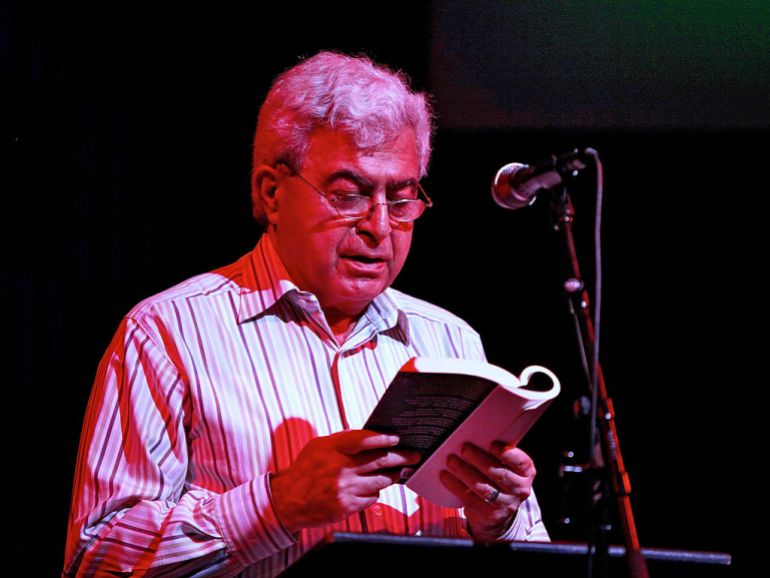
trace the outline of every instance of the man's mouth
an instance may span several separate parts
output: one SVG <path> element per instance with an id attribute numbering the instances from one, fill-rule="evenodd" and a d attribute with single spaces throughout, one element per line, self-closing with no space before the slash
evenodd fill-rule
<path id="1" fill-rule="evenodd" d="M 343 257 L 352 260 L 363 263 L 376 263 L 383 262 L 384 258 L 372 257 L 364 255 L 348 255 Z"/>
<path id="2" fill-rule="evenodd" d="M 386 271 L 387 263 L 387 258 L 358 254 L 351 254 L 349 255 L 342 255 L 342 261 L 347 264 L 348 271 L 355 276 L 363 275 L 364 276 L 380 276 Z"/>

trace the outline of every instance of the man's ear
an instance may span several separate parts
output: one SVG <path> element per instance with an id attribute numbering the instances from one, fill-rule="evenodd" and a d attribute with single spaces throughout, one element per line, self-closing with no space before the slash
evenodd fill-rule
<path id="1" fill-rule="evenodd" d="M 279 174 L 277 169 L 268 165 L 260 165 L 253 171 L 252 178 L 252 201 L 255 206 L 261 207 L 266 219 L 269 224 L 276 225 L 278 221 L 278 194 L 277 196 Z"/>

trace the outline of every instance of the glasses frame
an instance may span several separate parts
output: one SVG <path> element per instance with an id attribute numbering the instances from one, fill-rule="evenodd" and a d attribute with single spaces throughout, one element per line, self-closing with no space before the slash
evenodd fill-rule
<path id="1" fill-rule="evenodd" d="M 406 199 L 388 200 L 380 203 L 374 202 L 371 196 L 355 193 L 351 193 L 343 195 L 335 195 L 324 191 L 305 178 L 300 172 L 294 169 L 285 162 L 277 162 L 276 166 L 281 165 L 287 168 L 290 174 L 298 177 L 317 193 L 328 201 L 338 215 L 346 219 L 357 220 L 368 218 L 377 206 L 386 206 L 389 217 L 392 221 L 400 223 L 410 223 L 415 221 L 424 214 L 425 210 L 433 206 L 433 202 L 425 191 L 421 184 L 417 181 L 418 198 L 414 199 Z M 342 197 L 360 197 L 368 200 L 368 209 L 360 215 L 351 215 L 342 213 L 337 206 L 335 200 Z M 404 220 L 404 219 L 395 218 L 390 208 L 396 205 L 415 202 L 419 201 L 423 207 L 419 214 L 413 219 Z M 419 199 L 419 194 L 423 197 Z"/>

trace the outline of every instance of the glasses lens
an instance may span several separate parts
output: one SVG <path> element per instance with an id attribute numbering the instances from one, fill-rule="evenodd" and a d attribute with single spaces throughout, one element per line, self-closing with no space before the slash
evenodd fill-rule
<path id="1" fill-rule="evenodd" d="M 362 195 L 339 195 L 341 196 L 328 197 L 336 210 L 342 216 L 354 218 L 361 218 L 371 213 L 373 205 L 370 197 Z M 426 204 L 422 201 L 418 199 L 404 199 L 388 203 L 388 210 L 390 218 L 396 221 L 403 222 L 410 222 L 415 220 L 420 217 L 426 208 Z"/>
<path id="2" fill-rule="evenodd" d="M 340 196 L 329 197 L 336 210 L 343 216 L 359 217 L 368 213 L 370 207 L 368 198 L 362 195 L 338 195 Z"/>
<path id="3" fill-rule="evenodd" d="M 391 218 L 398 221 L 407 222 L 416 220 L 423 212 L 425 208 L 425 204 L 420 200 L 402 200 L 392 203 L 389 207 L 389 211 Z"/>

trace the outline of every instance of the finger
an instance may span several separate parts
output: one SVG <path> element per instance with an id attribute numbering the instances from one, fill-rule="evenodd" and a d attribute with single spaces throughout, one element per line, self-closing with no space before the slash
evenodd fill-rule
<path id="1" fill-rule="evenodd" d="M 329 436 L 334 442 L 336 449 L 342 453 L 348 455 L 352 455 L 367 450 L 384 448 L 396 446 L 399 442 L 398 436 L 378 433 L 366 430 L 352 430 L 335 433 Z"/>
<path id="2" fill-rule="evenodd" d="M 473 444 L 467 443 L 462 446 L 460 452 L 460 456 L 467 462 L 471 464 L 483 473 L 493 468 L 499 468 L 502 464 L 498 456 L 484 450 Z"/>
<path id="3" fill-rule="evenodd" d="M 359 452 L 353 459 L 356 466 L 356 473 L 363 474 L 380 470 L 384 470 L 417 464 L 421 459 L 421 455 L 417 452 L 405 450 L 369 450 L 371 451 Z"/>
<path id="4" fill-rule="evenodd" d="M 507 493 L 511 493 L 515 488 L 527 479 L 516 474 L 498 460 L 496 463 L 483 470 L 482 474 L 495 486 L 503 490 Z"/>
<path id="5" fill-rule="evenodd" d="M 493 506 L 486 502 L 468 487 L 465 483 L 450 472 L 446 470 L 442 470 L 439 474 L 439 479 L 444 486 L 461 501 L 464 507 L 473 509 L 479 511 L 489 511 Z"/>
<path id="6" fill-rule="evenodd" d="M 462 482 L 475 494 L 481 499 L 485 499 L 496 493 L 499 489 L 495 487 L 490 479 L 481 472 L 474 466 L 452 453 L 447 461 L 447 467 L 448 471 Z"/>
<path id="7" fill-rule="evenodd" d="M 351 496 L 343 509 L 345 515 L 344 517 L 360 512 L 374 505 L 378 501 L 379 495 L 377 494 L 371 494 L 373 495 Z"/>
<path id="8" fill-rule="evenodd" d="M 507 446 L 501 444 L 499 445 L 493 445 L 492 451 L 500 460 L 518 475 L 528 478 L 534 478 L 536 474 L 534 463 L 530 456 L 522 450 L 513 446 Z"/>
<path id="9" fill-rule="evenodd" d="M 518 487 L 528 483 L 528 478 L 517 474 L 496 455 L 485 451 L 478 447 L 472 444 L 465 444 L 461 449 L 461 455 L 463 459 L 475 467 L 496 486 L 508 493 L 515 493 Z"/>
<path id="10" fill-rule="evenodd" d="M 381 491 L 399 481 L 399 473 L 397 472 L 384 472 L 373 475 L 359 476 L 353 493 L 358 496 L 363 497 L 371 497 L 378 498 Z"/>

